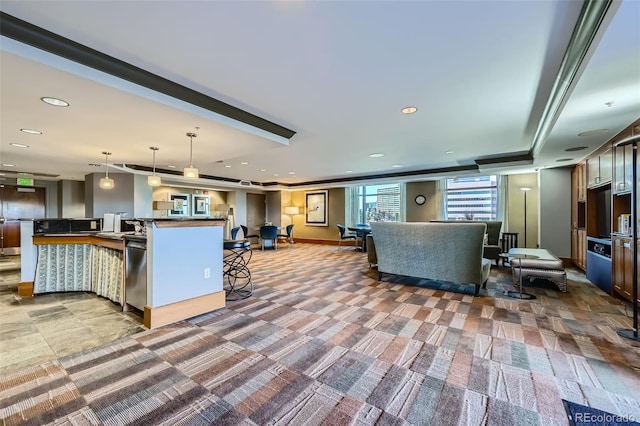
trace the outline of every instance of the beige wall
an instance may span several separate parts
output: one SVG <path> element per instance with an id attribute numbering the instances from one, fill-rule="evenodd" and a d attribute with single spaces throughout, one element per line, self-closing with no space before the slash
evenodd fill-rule
<path id="1" fill-rule="evenodd" d="M 333 188 L 328 190 L 328 226 L 307 226 L 305 223 L 305 195 L 307 191 L 293 191 L 282 196 L 282 202 L 281 211 L 284 211 L 284 207 L 291 205 L 298 206 L 300 214 L 293 217 L 293 221 L 294 227 L 293 234 L 295 238 L 323 240 L 338 240 L 338 234 L 337 224 L 344 224 L 345 218 L 345 188 Z M 289 216 L 284 215 L 283 225 L 290 222 Z"/>
<path id="2" fill-rule="evenodd" d="M 524 202 L 525 192 L 519 189 L 523 187 L 528 187 L 532 189 L 526 193 L 527 212 L 526 219 L 526 247 L 531 248 L 536 248 L 538 244 L 538 225 L 539 197 L 538 176 L 536 172 L 529 174 L 523 174 L 509 175 L 508 180 L 507 194 L 508 206 L 508 220 L 507 229 L 502 228 L 504 232 L 518 232 L 518 243 L 519 247 L 525 247 L 524 230 Z"/>
<path id="3" fill-rule="evenodd" d="M 179 193 L 182 194 L 207 194 L 210 198 L 210 206 L 211 210 L 215 210 L 217 204 L 227 204 L 227 193 L 222 191 L 204 190 L 167 186 L 160 186 L 153 189 L 153 193 L 152 197 L 153 201 L 167 201 L 169 198 L 169 194 Z M 153 217 L 167 217 L 167 210 L 155 210 L 153 213 Z"/>
<path id="4" fill-rule="evenodd" d="M 433 181 L 426 181 L 424 182 L 411 182 L 406 184 L 406 192 L 405 209 L 407 222 L 426 222 L 437 219 L 439 209 L 437 204 L 441 202 L 438 196 L 437 191 L 437 182 Z M 424 195 L 427 200 L 422 206 L 416 204 L 414 200 L 417 195 Z"/>
<path id="5" fill-rule="evenodd" d="M 524 191 L 520 190 L 521 187 L 531 187 L 527 194 L 527 247 L 532 248 L 537 247 L 539 239 L 538 223 L 539 213 L 539 190 L 537 173 L 509 175 L 507 190 L 507 219 L 503 225 L 503 232 L 517 232 L 519 236 L 519 246 L 524 248 Z M 334 188 L 329 190 L 329 227 L 305 226 L 305 191 L 283 191 L 281 197 L 281 213 L 286 206 L 294 205 L 299 207 L 300 214 L 293 217 L 294 237 L 305 239 L 338 240 L 337 224 L 345 224 L 345 201 L 347 188 Z M 439 219 L 439 198 L 436 181 L 423 181 L 406 183 L 405 216 L 407 222 L 425 222 Z M 426 204 L 420 206 L 415 203 L 414 198 L 421 193 L 427 198 Z M 290 217 L 282 212 L 282 226 L 292 223 Z"/>

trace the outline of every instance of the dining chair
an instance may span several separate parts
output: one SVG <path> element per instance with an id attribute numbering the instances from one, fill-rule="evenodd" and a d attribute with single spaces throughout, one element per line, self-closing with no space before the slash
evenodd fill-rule
<path id="1" fill-rule="evenodd" d="M 352 233 L 348 232 L 345 226 L 340 224 L 335 225 L 338 227 L 340 235 L 338 250 L 340 250 L 341 245 L 342 241 L 353 240 L 354 242 L 354 246 L 357 242 L 357 235 Z"/>
<path id="2" fill-rule="evenodd" d="M 265 241 L 273 241 L 273 246 L 277 251 L 277 239 L 278 227 L 273 225 L 264 225 L 260 227 L 260 235 L 261 247 L 263 251 L 265 247 Z"/>
<path id="3" fill-rule="evenodd" d="M 232 240 L 236 240 L 239 230 L 240 232 L 241 227 L 239 226 L 231 229 L 230 234 Z"/>
<path id="4" fill-rule="evenodd" d="M 290 244 L 293 244 L 294 242 L 292 236 L 292 230 L 294 226 L 295 225 L 291 224 L 286 227 L 286 234 L 278 234 L 277 237 L 287 239 Z"/>
<path id="5" fill-rule="evenodd" d="M 244 239 L 248 239 L 253 238 L 259 239 L 260 237 L 259 235 L 255 234 L 249 234 L 248 227 L 244 225 L 240 225 L 243 231 Z"/>

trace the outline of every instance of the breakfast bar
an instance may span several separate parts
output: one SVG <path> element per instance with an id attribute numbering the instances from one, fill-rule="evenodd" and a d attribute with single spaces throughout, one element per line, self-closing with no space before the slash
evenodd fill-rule
<path id="1" fill-rule="evenodd" d="M 124 310 L 135 307 L 142 311 L 144 326 L 154 328 L 225 307 L 225 294 L 222 283 L 223 255 L 223 230 L 224 220 L 207 218 L 199 219 L 184 219 L 139 219 L 144 225 L 141 232 L 84 232 L 34 233 L 34 221 L 26 221 L 21 224 L 22 234 L 22 257 L 23 267 L 19 289 L 20 296 L 30 296 L 44 293 L 76 291 L 89 291 L 121 304 Z M 134 281 L 145 281 L 139 303 L 128 304 L 127 287 L 140 287 L 138 282 L 128 281 L 125 275 L 127 260 L 127 240 L 134 239 L 146 242 L 145 262 Z"/>

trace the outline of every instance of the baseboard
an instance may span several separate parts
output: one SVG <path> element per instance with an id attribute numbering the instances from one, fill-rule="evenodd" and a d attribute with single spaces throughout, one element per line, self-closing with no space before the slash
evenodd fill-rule
<path id="1" fill-rule="evenodd" d="M 18 285 L 18 295 L 21 297 L 33 297 L 34 283 L 35 282 L 19 282 Z"/>
<path id="2" fill-rule="evenodd" d="M 182 320 L 190 318 L 225 307 L 225 290 L 162 306 L 154 307 L 144 306 L 144 326 L 150 329 L 156 328 Z"/>
<path id="3" fill-rule="evenodd" d="M 295 237 L 294 240 L 297 243 L 309 243 L 314 244 L 331 245 L 338 246 L 339 241 L 335 240 L 308 239 Z M 360 247 L 357 245 L 351 241 L 347 241 L 339 245 L 349 247 Z"/>

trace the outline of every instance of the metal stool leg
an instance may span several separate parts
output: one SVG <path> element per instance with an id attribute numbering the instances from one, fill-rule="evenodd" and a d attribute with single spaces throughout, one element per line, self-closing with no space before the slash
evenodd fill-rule
<path id="1" fill-rule="evenodd" d="M 225 296 L 227 301 L 233 301 L 247 298 L 252 295 L 254 287 L 251 278 L 251 274 L 248 265 L 252 256 L 252 252 L 249 241 L 238 247 L 237 241 L 234 247 L 225 243 L 226 253 L 223 258 L 223 287 L 225 291 Z"/>

